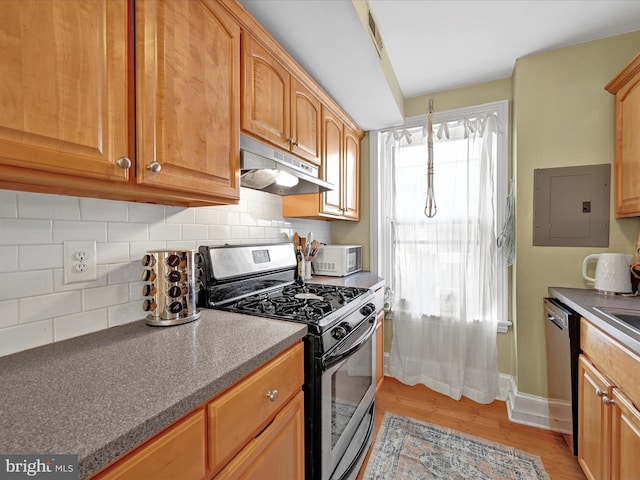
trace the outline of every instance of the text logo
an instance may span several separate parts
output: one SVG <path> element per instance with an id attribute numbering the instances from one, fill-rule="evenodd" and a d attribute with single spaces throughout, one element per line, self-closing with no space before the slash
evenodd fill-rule
<path id="1" fill-rule="evenodd" d="M 78 455 L 0 455 L 0 480 L 17 480 L 30 479 L 53 480 L 78 480 Z"/>

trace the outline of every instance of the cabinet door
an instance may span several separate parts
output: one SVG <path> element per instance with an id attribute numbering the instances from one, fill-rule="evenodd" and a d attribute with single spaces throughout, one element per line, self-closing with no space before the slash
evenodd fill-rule
<path id="1" fill-rule="evenodd" d="M 286 151 L 290 151 L 290 74 L 272 55 L 247 33 L 242 34 L 243 75 L 241 96 L 242 106 L 242 116 L 241 125 L 243 130 L 270 142 Z"/>
<path id="2" fill-rule="evenodd" d="M 616 187 L 616 217 L 640 216 L 640 139 L 637 134 L 640 129 L 640 74 L 632 80 L 616 94 L 616 158 L 615 165 Z"/>
<path id="3" fill-rule="evenodd" d="M 127 2 L 123 0 L 86 1 L 82 0 L 9 0 L 0 2 L 0 125 L 0 165 L 30 169 L 24 174 L 35 176 L 57 173 L 122 182 L 128 180 L 129 170 L 118 167 L 115 162 L 119 157 L 131 155 L 129 137 L 128 104 L 128 28 Z"/>
<path id="4" fill-rule="evenodd" d="M 343 133 L 344 127 L 342 122 L 334 115 L 329 111 L 323 108 L 322 120 L 323 130 L 322 159 L 322 163 L 323 179 L 328 182 L 334 185 L 335 189 L 321 194 L 322 198 L 322 205 L 321 212 L 330 215 L 342 216 L 342 179 L 343 165 L 342 161 L 343 155 Z"/>
<path id="5" fill-rule="evenodd" d="M 226 479 L 296 479 L 302 480 L 304 476 L 304 399 L 303 392 L 299 392 L 277 415 L 272 423 L 257 437 L 240 452 L 215 479 L 219 480 Z"/>
<path id="6" fill-rule="evenodd" d="M 223 7 L 213 0 L 196 0 L 187 2 L 170 2 L 150 1 L 136 2 L 137 50 L 137 143 L 138 182 L 170 189 L 197 192 L 228 199 L 239 199 L 239 93 L 236 85 L 240 70 L 240 29 Z M 158 164 L 162 169 L 156 172 L 151 167 Z"/>
<path id="7" fill-rule="evenodd" d="M 320 163 L 321 141 L 321 106 L 320 102 L 306 87 L 293 77 L 291 77 L 291 134 L 293 141 L 291 148 L 292 152 L 307 160 L 319 165 Z"/>
<path id="8" fill-rule="evenodd" d="M 609 466 L 610 458 L 608 454 L 610 447 L 611 417 L 611 409 L 604 405 L 601 398 L 606 395 L 610 398 L 612 386 L 602 374 L 588 361 L 581 354 L 579 364 L 579 375 L 578 398 L 579 407 L 578 416 L 578 461 L 588 479 L 593 480 L 608 479 Z"/>
<path id="9" fill-rule="evenodd" d="M 623 480 L 637 478 L 640 474 L 640 457 L 637 452 L 640 452 L 640 413 L 629 399 L 619 390 L 619 389 L 613 388 L 612 433 L 612 444 L 611 457 L 612 463 L 611 478 L 614 480 Z"/>
<path id="10" fill-rule="evenodd" d="M 345 127 L 344 134 L 344 162 L 343 185 L 343 215 L 347 218 L 355 220 L 359 220 L 359 200 L 360 194 L 359 190 L 360 184 L 360 170 L 359 137 L 350 129 Z"/>
<path id="11" fill-rule="evenodd" d="M 138 480 L 142 479 L 171 480 L 177 479 L 186 480 L 200 480 L 205 478 L 205 412 L 201 409 L 178 422 L 169 429 L 143 445 L 142 447 L 116 463 L 114 466 L 91 478 L 93 480 Z"/>

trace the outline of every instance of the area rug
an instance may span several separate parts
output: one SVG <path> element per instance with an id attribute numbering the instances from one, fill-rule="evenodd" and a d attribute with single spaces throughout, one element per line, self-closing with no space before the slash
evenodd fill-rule
<path id="1" fill-rule="evenodd" d="M 456 480 L 460 479 L 489 480 L 516 479 L 521 480 L 550 480 L 540 458 L 507 446 L 491 442 L 450 429 L 418 421 L 411 418 L 386 413 L 379 431 L 364 474 L 364 480 L 388 480 L 399 479 L 406 480 L 439 479 Z"/>

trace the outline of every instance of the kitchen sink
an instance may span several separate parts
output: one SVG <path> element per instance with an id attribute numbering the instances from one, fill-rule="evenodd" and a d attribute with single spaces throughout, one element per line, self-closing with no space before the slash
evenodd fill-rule
<path id="1" fill-rule="evenodd" d="M 640 310 L 634 310 L 617 308 L 603 307 L 594 307 L 594 310 L 612 319 L 632 328 L 640 333 Z"/>

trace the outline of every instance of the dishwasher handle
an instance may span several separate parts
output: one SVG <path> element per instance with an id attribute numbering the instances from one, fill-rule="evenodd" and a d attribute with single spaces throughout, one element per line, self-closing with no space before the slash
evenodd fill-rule
<path id="1" fill-rule="evenodd" d="M 568 318 L 571 313 L 563 309 L 560 305 L 548 298 L 544 298 L 544 302 L 543 306 L 548 320 L 553 323 L 556 327 L 562 330 L 567 329 L 568 331 Z"/>

